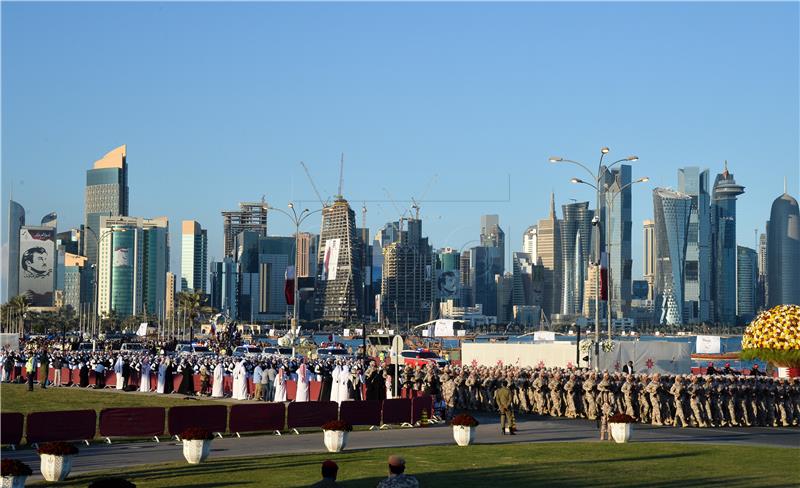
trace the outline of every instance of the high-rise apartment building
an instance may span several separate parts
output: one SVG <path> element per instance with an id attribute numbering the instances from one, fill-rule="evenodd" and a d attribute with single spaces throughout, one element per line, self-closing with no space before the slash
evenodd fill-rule
<path id="1" fill-rule="evenodd" d="M 684 289 L 684 277 L 688 237 L 693 206 L 693 198 L 686 194 L 662 188 L 657 188 L 653 190 L 655 230 L 655 292 L 657 323 L 663 325 L 682 325 L 684 321 L 685 296 Z"/>
<path id="2" fill-rule="evenodd" d="M 233 244 L 236 236 L 243 232 L 252 232 L 259 236 L 267 236 L 267 228 L 268 206 L 264 200 L 260 202 L 240 202 L 238 211 L 222 211 L 223 218 L 224 248 L 224 256 L 234 256 L 235 252 Z"/>
<path id="3" fill-rule="evenodd" d="M 359 300 L 362 276 L 362 271 L 359 266 L 360 262 L 358 239 L 354 212 L 344 198 L 337 198 L 333 204 L 323 209 L 317 264 L 318 282 L 317 292 L 315 296 L 317 315 L 326 320 L 345 322 L 356 320 L 361 316 L 362 307 Z"/>
<path id="4" fill-rule="evenodd" d="M 101 217 L 127 216 L 129 207 L 128 170 L 126 156 L 126 144 L 114 149 L 95 162 L 92 169 L 87 170 L 86 176 L 84 232 L 82 236 L 83 253 L 88 259 L 89 266 L 97 263 L 97 247 L 101 229 L 100 222 Z"/>
<path id="5" fill-rule="evenodd" d="M 755 250 L 741 246 L 737 246 L 736 275 L 736 314 L 738 318 L 738 323 L 742 324 L 746 324 L 754 319 L 757 309 L 756 299 L 757 283 L 757 254 Z"/>
<path id="6" fill-rule="evenodd" d="M 505 245 L 505 235 L 499 224 L 499 215 L 482 215 L 481 220 L 480 244 L 484 247 L 490 247 L 497 248 L 498 252 L 492 253 L 497 257 L 493 258 L 498 262 L 494 264 L 495 268 L 499 268 L 499 274 L 503 274 L 505 263 L 504 259 Z"/>
<path id="7" fill-rule="evenodd" d="M 768 308 L 784 304 L 800 305 L 800 249 L 800 213 L 797 200 L 785 192 L 774 201 L 771 208 L 770 219 L 767 225 L 767 286 Z"/>
<path id="8" fill-rule="evenodd" d="M 544 268 L 544 293 L 543 312 L 548 318 L 555 313 L 559 313 L 561 309 L 562 285 L 562 278 L 561 235 L 559 226 L 560 222 L 556 216 L 554 194 L 551 193 L 549 217 L 539 221 L 537 225 L 537 252 L 536 259 L 538 264 L 540 260 Z"/>
<path id="9" fill-rule="evenodd" d="M 601 249 L 605 249 L 607 234 L 610 272 L 609 282 L 610 286 L 611 311 L 619 318 L 627 316 L 630 308 L 632 272 L 632 204 L 631 188 L 632 174 L 630 165 L 624 164 L 607 170 L 604 166 L 601 170 L 601 183 L 606 191 L 607 200 L 611 205 L 611 209 L 607 208 L 606 199 L 600 199 L 600 221 L 609 228 L 600 233 Z"/>
<path id="10" fill-rule="evenodd" d="M 506 273 L 502 275 L 495 275 L 495 285 L 497 296 L 496 300 L 497 304 L 497 311 L 496 315 L 498 323 L 508 323 L 512 321 L 514 308 L 513 303 L 513 285 L 514 279 L 512 273 Z"/>
<path id="11" fill-rule="evenodd" d="M 763 233 L 759 235 L 758 244 L 758 279 L 757 302 L 757 310 L 763 309 L 767 303 L 767 273 L 768 269 L 767 260 L 767 233 Z"/>
<path id="12" fill-rule="evenodd" d="M 226 257 L 220 262 L 211 262 L 210 290 L 210 301 L 212 307 L 231 318 L 237 317 L 237 290 L 238 282 L 236 269 L 236 265 L 232 257 Z"/>
<path id="13" fill-rule="evenodd" d="M 736 201 L 738 196 L 744 193 L 744 187 L 736 183 L 733 174 L 728 171 L 726 160 L 723 171 L 716 176 L 712 192 L 711 204 L 713 273 L 712 290 L 714 322 L 726 325 L 735 325 L 737 316 L 736 289 L 737 285 L 736 270 L 737 249 L 736 242 Z"/>
<path id="14" fill-rule="evenodd" d="M 318 249 L 318 235 L 306 232 L 300 232 L 297 237 L 297 255 L 296 259 L 297 265 L 297 277 L 312 277 L 316 276 L 316 269 Z"/>
<path id="15" fill-rule="evenodd" d="M 522 252 L 526 253 L 534 257 L 534 259 L 537 254 L 537 237 L 538 229 L 536 225 L 528 227 L 523 235 L 523 241 Z"/>
<path id="16" fill-rule="evenodd" d="M 19 294 L 20 245 L 20 230 L 25 224 L 25 210 L 23 206 L 13 200 L 9 200 L 9 219 L 7 264 L 8 265 L 6 302 Z"/>
<path id="17" fill-rule="evenodd" d="M 712 318 L 712 260 L 709 170 L 701 170 L 697 167 L 686 167 L 678 170 L 678 191 L 690 196 L 692 201 L 689 228 L 687 238 L 686 260 L 684 273 L 686 306 L 684 310 L 684 322 L 690 324 L 709 322 Z"/>
<path id="18" fill-rule="evenodd" d="M 82 310 L 85 305 L 93 302 L 93 296 L 92 283 L 93 277 L 91 268 L 86 265 L 87 259 L 82 256 L 70 253 L 65 253 L 65 257 L 63 278 L 64 306 L 71 306 L 76 312 Z"/>
<path id="19" fill-rule="evenodd" d="M 512 253 L 513 282 L 512 297 L 512 304 L 515 306 L 537 306 L 541 307 L 543 301 L 544 285 L 544 267 L 535 263 L 534 258 L 531 254 L 519 252 Z"/>
<path id="20" fill-rule="evenodd" d="M 414 324 L 429 320 L 432 302 L 432 280 L 433 276 L 432 263 L 432 250 L 427 238 L 422 238 L 422 221 L 417 219 L 408 219 L 408 230 L 401 230 L 398 242 L 391 243 L 382 250 L 384 258 L 381 285 L 381 309 L 392 324 Z"/>
<path id="21" fill-rule="evenodd" d="M 588 202 L 581 202 L 562 205 L 563 218 L 560 224 L 562 268 L 562 301 L 561 314 L 576 315 L 581 314 L 583 303 L 583 288 L 588 266 L 589 254 L 591 247 L 592 220 L 594 212 L 588 209 Z"/>
<path id="22" fill-rule="evenodd" d="M 98 312 L 106 315 L 114 309 L 120 318 L 142 313 L 159 314 L 166 308 L 166 278 L 169 267 L 169 250 L 168 219 L 164 217 L 153 219 L 146 219 L 138 217 L 105 217 L 100 218 L 100 245 L 98 255 Z"/>
<path id="23" fill-rule="evenodd" d="M 655 249 L 655 222 L 652 220 L 645 220 L 643 223 L 643 276 L 648 285 L 647 300 L 653 300 L 654 294 L 655 264 L 656 260 Z"/>
<path id="24" fill-rule="evenodd" d="M 202 228 L 198 222 L 193 220 L 185 220 L 182 222 L 181 287 L 181 291 L 185 291 L 190 290 L 201 293 L 207 292 L 207 277 L 208 273 L 207 266 L 208 261 L 207 256 L 208 249 L 207 230 Z"/>
<path id="25" fill-rule="evenodd" d="M 166 275 L 165 294 L 164 317 L 171 317 L 175 310 L 176 310 L 175 305 L 176 277 L 175 273 L 167 272 Z"/>

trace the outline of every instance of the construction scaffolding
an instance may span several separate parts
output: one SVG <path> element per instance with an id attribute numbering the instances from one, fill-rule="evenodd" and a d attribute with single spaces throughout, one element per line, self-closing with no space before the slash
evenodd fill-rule
<path id="1" fill-rule="evenodd" d="M 223 226 L 224 232 L 224 256 L 229 257 L 234 257 L 234 240 L 237 235 L 244 231 L 250 231 L 255 232 L 262 237 L 267 237 L 267 221 L 268 205 L 262 198 L 262 202 L 240 202 L 238 211 L 225 211 L 221 212 L 224 220 Z"/>
<path id="2" fill-rule="evenodd" d="M 333 204 L 323 209 L 317 261 L 318 285 L 315 297 L 316 315 L 322 319 L 346 323 L 358 320 L 362 314 L 360 295 L 362 275 L 359 239 L 356 233 L 355 213 L 344 198 L 337 198 Z"/>
<path id="3" fill-rule="evenodd" d="M 381 296 L 384 315 L 393 324 L 415 324 L 429 320 L 431 314 L 432 294 L 432 250 L 427 238 L 421 238 L 421 221 L 417 219 L 408 219 L 408 230 L 400 230 L 400 241 L 392 243 L 383 249 L 384 262 L 382 271 Z"/>

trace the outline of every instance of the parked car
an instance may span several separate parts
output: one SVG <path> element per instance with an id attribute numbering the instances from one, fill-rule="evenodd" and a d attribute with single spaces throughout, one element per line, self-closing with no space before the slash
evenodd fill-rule
<path id="1" fill-rule="evenodd" d="M 446 366 L 449 362 L 428 349 L 421 348 L 419 349 L 402 351 L 401 355 L 403 358 L 403 364 L 406 366 L 424 366 L 428 364 L 434 364 L 440 367 Z"/>
<path id="2" fill-rule="evenodd" d="M 204 346 L 189 344 L 178 344 L 176 348 L 175 352 L 179 354 L 186 353 L 192 353 L 202 355 L 209 355 L 214 353 L 206 346 Z"/>
<path id="3" fill-rule="evenodd" d="M 262 349 L 256 346 L 250 345 L 246 345 L 242 346 L 237 346 L 232 353 L 233 356 L 238 357 L 242 357 L 252 355 L 257 355 L 262 353 Z"/>
<path id="4" fill-rule="evenodd" d="M 90 352 L 94 351 L 94 344 L 90 342 L 83 342 L 78 345 L 77 351 L 84 352 Z"/>
<path id="5" fill-rule="evenodd" d="M 292 358 L 293 356 L 292 352 L 293 352 L 291 347 L 283 347 L 272 346 L 268 347 L 264 347 L 262 351 L 262 355 L 277 355 L 288 358 Z"/>
<path id="6" fill-rule="evenodd" d="M 321 359 L 345 359 L 353 357 L 343 345 L 322 345 L 324 346 L 317 349 L 317 357 Z"/>

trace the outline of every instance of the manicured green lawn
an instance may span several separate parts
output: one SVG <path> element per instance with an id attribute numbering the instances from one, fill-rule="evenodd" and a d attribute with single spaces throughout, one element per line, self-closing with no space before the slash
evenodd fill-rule
<path id="1" fill-rule="evenodd" d="M 121 407 L 135 407 L 158 406 L 164 407 L 188 405 L 193 405 L 203 403 L 219 403 L 201 399 L 193 400 L 185 400 L 184 396 L 175 394 L 167 395 L 157 395 L 132 392 L 103 391 L 90 389 L 66 387 L 42 389 L 36 385 L 33 392 L 28 392 L 26 385 L 8 384 L 1 384 L 0 389 L 0 411 L 5 412 L 18 412 L 26 414 L 30 412 L 43 411 L 93 409 L 98 411 L 104 408 Z"/>
<path id="2" fill-rule="evenodd" d="M 423 487 L 565 487 L 569 486 L 618 487 L 723 487 L 778 487 L 797 486 L 800 479 L 800 452 L 795 449 L 722 445 L 638 443 L 625 444 L 564 442 L 502 445 L 446 446 L 350 451 L 338 454 L 291 455 L 262 458 L 242 458 L 214 459 L 214 451 L 208 463 L 192 466 L 184 463 L 141 466 L 132 469 L 110 472 L 104 475 L 123 476 L 140 487 L 292 487 L 307 486 L 319 479 L 320 463 L 327 458 L 339 463 L 339 482 L 346 487 L 374 487 L 386 474 L 386 459 L 389 454 L 401 454 L 407 459 L 407 473 L 416 476 Z M 66 487 L 84 487 L 102 474 L 72 478 L 58 485 Z"/>

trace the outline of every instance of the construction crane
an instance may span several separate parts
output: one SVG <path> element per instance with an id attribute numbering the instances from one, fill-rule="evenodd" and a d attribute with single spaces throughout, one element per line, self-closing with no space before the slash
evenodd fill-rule
<path id="1" fill-rule="evenodd" d="M 415 219 L 419 221 L 419 212 L 421 207 L 420 204 L 424 199 L 431 187 L 439 175 L 434 174 L 432 178 L 428 182 L 425 188 L 418 198 L 411 197 L 412 204 L 412 208 L 415 213 Z"/>
<path id="2" fill-rule="evenodd" d="M 316 195 L 318 198 L 323 208 L 326 208 L 328 205 L 322 198 L 307 167 L 302 160 L 300 163 L 304 170 Z"/>
<path id="3" fill-rule="evenodd" d="M 340 166 L 339 180 L 338 189 L 337 199 L 343 199 L 342 189 L 343 183 L 343 179 L 344 157 L 344 153 L 341 153 Z"/>
<path id="4" fill-rule="evenodd" d="M 402 231 L 403 225 L 407 211 L 401 211 L 395 200 L 389 192 L 387 188 L 384 187 L 383 190 L 387 197 L 394 207 L 397 212 L 399 216 L 399 224 L 398 235 Z"/>

